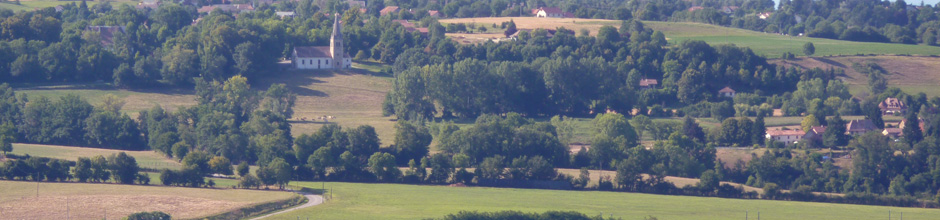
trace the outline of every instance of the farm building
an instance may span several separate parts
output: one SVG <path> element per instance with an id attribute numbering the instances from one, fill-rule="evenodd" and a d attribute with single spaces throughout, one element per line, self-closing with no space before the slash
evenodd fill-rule
<path id="1" fill-rule="evenodd" d="M 727 97 L 731 98 L 735 97 L 736 93 L 737 92 L 729 87 L 724 87 L 724 88 L 718 91 L 719 95 L 722 97 Z"/>
<path id="2" fill-rule="evenodd" d="M 330 40 L 330 46 L 306 47 L 295 47 L 292 54 L 292 66 L 297 69 L 334 69 L 351 68 L 351 57 L 343 51 L 343 41 L 341 32 L 340 17 L 338 13 L 335 16 L 332 34 Z"/>
<path id="3" fill-rule="evenodd" d="M 902 136 L 903 136 L 903 129 L 899 128 L 885 128 L 882 132 L 883 135 L 893 138 L 898 138 Z"/>
<path id="4" fill-rule="evenodd" d="M 88 32 L 93 32 L 98 34 L 99 41 L 103 47 L 110 48 L 114 43 L 114 39 L 115 35 L 122 34 L 125 32 L 126 26 L 89 26 L 84 29 Z"/>
<path id="5" fill-rule="evenodd" d="M 826 130 L 826 126 L 812 126 L 810 130 L 804 135 L 802 139 L 812 140 L 816 140 L 821 141 L 824 134 Z"/>
<path id="6" fill-rule="evenodd" d="M 388 6 L 379 11 L 381 17 L 392 13 L 398 13 L 400 9 L 398 6 Z"/>
<path id="7" fill-rule="evenodd" d="M 846 126 L 847 133 L 851 135 L 857 135 L 879 130 L 871 120 L 867 119 L 857 119 L 849 122 Z"/>
<path id="8" fill-rule="evenodd" d="M 894 113 L 903 114 L 907 109 L 907 107 L 903 102 L 896 98 L 886 98 L 885 100 L 878 105 L 881 110 L 883 114 L 896 114 Z"/>
<path id="9" fill-rule="evenodd" d="M 641 90 L 654 89 L 656 89 L 657 84 L 658 86 L 658 81 L 655 79 L 643 79 L 639 81 L 639 86 Z"/>
<path id="10" fill-rule="evenodd" d="M 247 4 L 218 4 L 214 5 L 202 6 L 196 11 L 200 14 L 209 14 L 216 9 L 236 14 L 243 12 L 250 11 L 249 12 L 254 10 L 254 6 Z"/>
<path id="11" fill-rule="evenodd" d="M 429 16 L 435 18 L 441 18 L 442 15 L 441 14 L 438 10 L 429 10 L 428 13 Z"/>
<path id="12" fill-rule="evenodd" d="M 540 7 L 536 13 L 536 17 L 559 18 L 572 18 L 575 16 L 571 13 L 565 12 L 560 9 L 561 8 L 553 7 Z"/>
<path id="13" fill-rule="evenodd" d="M 766 139 L 772 140 L 783 143 L 789 145 L 797 142 L 801 140 L 807 133 L 802 130 L 767 130 L 765 135 Z"/>

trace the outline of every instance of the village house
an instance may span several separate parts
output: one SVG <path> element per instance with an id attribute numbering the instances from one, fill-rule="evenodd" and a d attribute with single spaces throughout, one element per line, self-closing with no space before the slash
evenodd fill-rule
<path id="1" fill-rule="evenodd" d="M 808 140 L 821 141 L 826 130 L 826 126 L 812 126 L 810 130 L 804 135 L 802 139 Z"/>
<path id="2" fill-rule="evenodd" d="M 426 28 L 418 28 L 415 24 L 410 22 L 406 20 L 393 20 L 393 22 L 396 22 L 400 24 L 404 27 L 407 32 L 411 33 L 416 31 L 422 34 L 423 35 L 427 35 L 430 29 Z"/>
<path id="3" fill-rule="evenodd" d="M 858 135 L 873 131 L 879 130 L 871 120 L 867 119 L 855 119 L 848 122 L 846 126 L 847 134 L 852 135 Z"/>
<path id="4" fill-rule="evenodd" d="M 758 17 L 761 19 L 765 20 L 769 18 L 773 14 L 770 12 L 765 12 L 761 13 L 758 13 Z"/>
<path id="5" fill-rule="evenodd" d="M 721 8 L 721 12 L 727 14 L 732 14 L 740 8 L 737 6 L 724 6 Z"/>
<path id="6" fill-rule="evenodd" d="M 735 97 L 736 93 L 735 90 L 734 90 L 729 87 L 724 87 L 724 88 L 718 91 L 718 92 L 721 97 L 727 97 L 731 98 Z"/>
<path id="7" fill-rule="evenodd" d="M 297 69 L 342 69 L 351 67 L 351 57 L 343 51 L 343 40 L 341 31 L 340 18 L 339 14 L 337 13 L 334 18 L 333 31 L 330 40 L 330 46 L 302 47 L 295 47 L 292 54 L 292 66 Z"/>
<path id="8" fill-rule="evenodd" d="M 658 86 L 658 81 L 655 79 L 641 79 L 639 83 L 639 88 L 642 90 L 652 89 L 656 89 L 657 84 Z"/>
<path id="9" fill-rule="evenodd" d="M 364 1 L 351 0 L 347 2 L 350 8 L 354 8 L 365 9 L 366 7 L 366 2 Z"/>
<path id="10" fill-rule="evenodd" d="M 796 129 L 798 130 L 767 130 L 765 135 L 766 139 L 771 140 L 782 143 L 788 145 L 796 143 L 802 139 L 806 133 L 802 130 Z"/>
<path id="11" fill-rule="evenodd" d="M 249 12 L 254 10 L 254 6 L 247 4 L 218 4 L 214 5 L 202 6 L 196 11 L 200 14 L 209 14 L 216 9 L 234 14 L 237 14 L 243 12 Z"/>
<path id="12" fill-rule="evenodd" d="M 160 4 L 160 2 L 156 0 L 141 0 L 135 7 L 136 9 L 141 10 L 147 8 L 154 10 L 158 8 Z"/>
<path id="13" fill-rule="evenodd" d="M 291 11 L 276 11 L 275 14 L 279 17 L 283 19 L 283 18 L 288 17 L 293 17 L 295 16 L 295 12 Z"/>
<path id="14" fill-rule="evenodd" d="M 704 7 L 700 6 L 694 6 L 687 9 L 688 12 L 693 12 L 695 11 L 704 9 Z"/>
<path id="15" fill-rule="evenodd" d="M 903 114 L 907 109 L 907 107 L 903 102 L 896 98 L 886 98 L 885 100 L 878 105 L 882 112 L 882 114 Z"/>
<path id="16" fill-rule="evenodd" d="M 886 136 L 893 138 L 898 138 L 902 136 L 903 136 L 903 129 L 901 128 L 885 128 L 882 132 L 883 135 Z"/>
<path id="17" fill-rule="evenodd" d="M 389 14 L 396 13 L 398 13 L 400 9 L 398 6 L 388 6 L 379 11 L 380 15 L 381 16 L 385 16 Z"/>
<path id="18" fill-rule="evenodd" d="M 565 12 L 560 9 L 561 8 L 553 7 L 540 7 L 536 13 L 536 17 L 557 18 L 572 18 L 575 16 L 571 13 Z"/>
<path id="19" fill-rule="evenodd" d="M 429 10 L 428 13 L 429 16 L 435 18 L 441 18 L 442 16 L 440 12 L 436 10 Z"/>
<path id="20" fill-rule="evenodd" d="M 85 31 L 93 32 L 98 34 L 99 41 L 104 48 L 110 48 L 114 43 L 114 39 L 116 35 L 125 33 L 126 26 L 86 26 Z"/>

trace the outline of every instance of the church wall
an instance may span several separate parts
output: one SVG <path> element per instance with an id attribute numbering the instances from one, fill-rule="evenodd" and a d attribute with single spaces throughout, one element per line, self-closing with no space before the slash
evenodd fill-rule
<path id="1" fill-rule="evenodd" d="M 300 69 L 333 69 L 333 63 L 331 58 L 296 58 L 292 61 L 294 64 L 295 68 Z"/>

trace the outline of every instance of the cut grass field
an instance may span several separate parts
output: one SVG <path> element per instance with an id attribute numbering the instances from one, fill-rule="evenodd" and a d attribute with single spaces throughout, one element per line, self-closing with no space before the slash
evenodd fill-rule
<path id="1" fill-rule="evenodd" d="M 936 219 L 940 214 L 940 210 L 801 202 L 729 199 L 702 197 L 674 196 L 632 193 L 587 191 L 568 191 L 496 188 L 431 186 L 388 184 L 327 183 L 325 187 L 333 189 L 333 199 L 321 205 L 275 216 L 271 219 L 287 220 L 300 218 L 321 219 L 416 219 L 440 217 L 461 211 L 487 211 L 516 210 L 526 212 L 541 212 L 551 210 L 578 211 L 592 216 L 600 214 L 625 219 L 642 219 L 648 216 L 654 216 L 660 219 L 680 220 L 687 219 L 744 219 L 746 210 L 752 219 L 759 210 L 762 219 L 886 219 L 889 210 L 894 214 L 902 212 L 905 219 Z M 298 187 L 321 188 L 320 182 L 292 182 L 291 185 Z"/>
<path id="2" fill-rule="evenodd" d="M 888 73 L 885 77 L 891 87 L 896 87 L 909 94 L 916 94 L 922 92 L 931 97 L 940 95 L 940 74 L 940 57 L 910 56 L 847 56 L 845 57 L 826 57 L 800 58 L 792 60 L 774 60 L 773 63 L 780 65 L 797 67 L 807 69 L 817 68 L 826 69 L 834 68 L 844 70 L 846 75 L 840 77 L 847 83 L 852 94 L 857 95 L 868 92 L 867 82 L 868 78 L 866 74 L 858 72 L 852 67 L 853 63 L 875 63 L 885 69 Z"/>
<path id="3" fill-rule="evenodd" d="M 94 148 L 77 147 L 46 145 L 30 144 L 14 144 L 12 154 L 23 155 L 27 154 L 34 156 L 45 157 L 76 161 L 78 157 L 93 157 L 99 155 L 107 157 L 108 155 L 124 152 L 135 158 L 139 166 L 144 168 L 161 169 L 165 168 L 172 169 L 180 169 L 182 165 L 178 162 L 168 158 L 154 151 L 129 151 L 102 149 Z"/>
<path id="4" fill-rule="evenodd" d="M 771 58 L 779 58 L 785 51 L 802 56 L 802 46 L 807 42 L 811 42 L 815 45 L 816 51 L 815 56 L 870 54 L 905 54 L 928 55 L 940 55 L 940 47 L 916 45 L 857 42 L 804 37 L 794 37 L 719 26 L 706 24 L 685 22 L 669 22 L 643 21 L 646 25 L 654 30 L 662 31 L 670 44 L 677 44 L 687 39 L 704 41 L 712 45 L 723 44 L 734 44 L 738 46 L 751 48 L 755 53 Z M 533 29 L 537 28 L 554 29 L 558 27 L 563 27 L 578 32 L 583 29 L 588 30 L 594 36 L 602 26 L 609 25 L 619 29 L 621 21 L 616 20 L 565 18 L 506 17 L 494 17 L 490 18 L 475 18 L 445 19 L 439 20 L 443 23 L 475 23 L 489 27 L 493 24 L 499 24 L 513 19 L 519 29 Z M 494 34 L 484 34 L 477 37 L 487 39 L 492 38 Z M 459 34 L 467 39 L 474 38 L 473 34 Z"/>
<path id="5" fill-rule="evenodd" d="M 14 181 L 0 181 L 0 218 L 5 219 L 120 219 L 132 213 L 146 211 L 160 211 L 168 213 L 176 219 L 188 219 L 204 217 L 256 204 L 288 199 L 296 195 L 292 193 L 275 191 L 191 188 L 175 187 L 108 184 L 72 183 L 28 182 Z"/>
<path id="6" fill-rule="evenodd" d="M 11 3 L 15 1 L 0 3 L 0 9 L 9 9 L 15 11 L 20 11 L 37 9 L 49 7 L 54 7 L 60 5 L 64 5 L 73 3 L 78 4 L 82 1 L 69 1 L 47 0 L 21 0 L 19 5 Z M 113 8 L 117 8 L 120 5 L 126 4 L 132 6 L 137 4 L 137 1 L 121 0 L 114 1 L 109 1 Z M 103 1 L 86 1 L 87 5 L 90 7 L 97 4 L 101 3 Z"/>

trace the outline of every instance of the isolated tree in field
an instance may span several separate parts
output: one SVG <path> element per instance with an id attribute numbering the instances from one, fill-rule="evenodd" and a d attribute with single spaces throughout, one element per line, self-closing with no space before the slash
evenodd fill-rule
<path id="1" fill-rule="evenodd" d="M 396 181 L 401 176 L 401 172 L 398 168 L 395 161 L 395 157 L 389 153 L 385 153 L 375 152 L 369 159 L 368 165 L 373 173 L 379 180 L 388 182 L 392 182 Z"/>
<path id="2" fill-rule="evenodd" d="M 213 173 L 217 173 L 225 175 L 232 175 L 233 173 L 232 167 L 231 163 L 229 159 L 223 156 L 215 156 L 208 162 L 211 169 Z"/>
<path id="3" fill-rule="evenodd" d="M 115 180 L 123 184 L 133 184 L 137 177 L 139 169 L 138 165 L 134 157 L 130 156 L 123 152 L 119 152 L 121 153 L 111 155 L 108 160 L 110 169 L 112 170 L 112 174 Z"/>
<path id="4" fill-rule="evenodd" d="M 237 170 L 237 174 L 241 177 L 243 177 L 247 174 L 249 174 L 250 167 L 249 166 L 247 162 L 243 161 L 240 163 L 239 163 L 236 170 Z"/>
<path id="5" fill-rule="evenodd" d="M 15 128 L 11 122 L 7 122 L 0 125 L 0 151 L 5 155 L 13 150 L 12 144 L 15 140 Z"/>
<path id="6" fill-rule="evenodd" d="M 510 20 L 506 26 L 506 29 L 504 33 L 505 36 L 508 37 L 517 32 L 518 31 L 516 25 L 513 20 Z"/>
<path id="7" fill-rule="evenodd" d="M 816 49 L 815 48 L 814 44 L 810 42 L 807 42 L 807 43 L 803 45 L 803 53 L 807 56 L 812 56 L 815 52 Z"/>
<path id="8" fill-rule="evenodd" d="M 701 174 L 700 180 L 697 186 L 700 190 L 708 192 L 714 192 L 718 187 L 720 183 L 720 180 L 718 176 L 715 171 L 711 170 L 707 170 Z"/>

